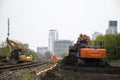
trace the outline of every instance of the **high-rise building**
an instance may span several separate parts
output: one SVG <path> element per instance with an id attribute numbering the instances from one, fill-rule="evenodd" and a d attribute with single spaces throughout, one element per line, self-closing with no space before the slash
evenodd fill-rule
<path id="1" fill-rule="evenodd" d="M 92 40 L 95 40 L 97 36 L 102 35 L 102 33 L 98 32 L 94 32 L 92 35 Z"/>
<path id="2" fill-rule="evenodd" d="M 73 44 L 73 41 L 69 40 L 57 40 L 56 42 L 55 40 L 54 47 L 54 54 L 60 57 L 63 52 L 66 51 L 68 52 L 69 50 L 69 46 Z"/>
<path id="3" fill-rule="evenodd" d="M 49 48 L 49 50 L 53 55 L 54 53 L 54 43 L 57 39 L 58 41 L 58 31 L 56 30 L 49 30 L 49 46 L 48 44 Z"/>
<path id="4" fill-rule="evenodd" d="M 117 21 L 115 20 L 110 20 L 108 25 L 108 29 L 106 30 L 106 34 L 116 34 L 117 32 Z"/>
<path id="5" fill-rule="evenodd" d="M 48 47 L 37 47 L 37 53 L 40 54 L 44 54 L 47 50 L 48 52 Z"/>
<path id="6" fill-rule="evenodd" d="M 29 49 L 29 44 L 22 44 L 22 47 L 26 49 Z"/>

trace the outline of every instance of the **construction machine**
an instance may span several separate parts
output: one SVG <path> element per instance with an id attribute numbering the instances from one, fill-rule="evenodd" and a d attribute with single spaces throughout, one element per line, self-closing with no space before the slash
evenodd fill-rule
<path id="1" fill-rule="evenodd" d="M 108 65 L 106 61 L 105 62 L 106 52 L 106 48 L 105 50 L 102 46 L 102 44 L 101 42 L 99 46 L 95 46 L 91 45 L 89 36 L 80 34 L 80 36 L 78 38 L 77 43 L 71 46 L 69 46 L 69 52 L 68 56 L 67 56 L 63 59 L 63 63 L 66 65 L 74 66 L 77 65 L 86 66 L 84 65 L 97 66 L 103 66 Z"/>
<path id="2" fill-rule="evenodd" d="M 10 55 L 11 53 L 10 59 L 13 60 L 14 60 L 18 62 L 31 61 L 32 61 L 32 55 L 28 56 L 26 56 L 21 47 L 19 44 L 13 41 L 8 38 L 6 38 L 7 45 L 9 49 Z"/>
<path id="3" fill-rule="evenodd" d="M 17 43 L 12 40 L 9 39 L 9 34 L 10 36 L 9 29 L 10 31 L 9 24 L 10 26 L 9 20 L 8 18 L 8 35 L 7 33 L 8 37 L 6 39 L 7 47 L 9 48 L 10 56 L 11 54 L 10 59 L 11 60 L 13 60 L 19 62 L 30 61 L 34 60 L 33 59 L 32 55 L 28 56 L 26 56 L 26 55 L 23 51 L 21 46 L 19 46 L 21 45 Z"/>

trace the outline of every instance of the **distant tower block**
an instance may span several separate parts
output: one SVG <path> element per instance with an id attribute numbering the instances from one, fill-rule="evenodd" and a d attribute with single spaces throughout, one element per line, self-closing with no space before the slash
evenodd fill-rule
<path id="1" fill-rule="evenodd" d="M 106 34 L 114 34 L 118 33 L 117 30 L 117 21 L 115 20 L 110 20 L 109 23 L 108 29 L 106 30 Z"/>
<path id="2" fill-rule="evenodd" d="M 49 30 L 49 46 L 48 44 L 49 48 L 49 51 L 54 54 L 54 43 L 57 39 L 58 41 L 58 31 L 56 30 Z"/>

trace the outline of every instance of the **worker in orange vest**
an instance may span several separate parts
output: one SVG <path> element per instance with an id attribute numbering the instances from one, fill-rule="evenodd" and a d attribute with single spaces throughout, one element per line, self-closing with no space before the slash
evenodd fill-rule
<path id="1" fill-rule="evenodd" d="M 52 62 L 55 63 L 57 62 L 57 56 L 56 55 L 52 55 Z"/>

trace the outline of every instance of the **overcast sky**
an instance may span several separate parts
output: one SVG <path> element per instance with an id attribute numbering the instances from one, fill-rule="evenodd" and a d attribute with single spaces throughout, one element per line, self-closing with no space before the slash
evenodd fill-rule
<path id="1" fill-rule="evenodd" d="M 105 32 L 108 27 L 108 21 L 111 20 L 117 20 L 118 22 L 118 33 L 120 30 L 120 0 L 0 0 L 0 42 L 5 40 L 7 36 L 7 19 L 10 18 L 10 39 L 15 40 L 17 40 L 23 43 L 28 43 L 30 46 L 30 48 L 36 50 L 37 47 L 46 46 L 48 46 L 48 38 L 49 30 L 52 29 L 57 29 L 59 34 L 59 39 L 65 39 L 74 40 L 76 43 L 77 38 L 80 33 L 86 34 L 90 36 L 96 31 L 100 32 L 104 34 L 105 34 Z"/>

